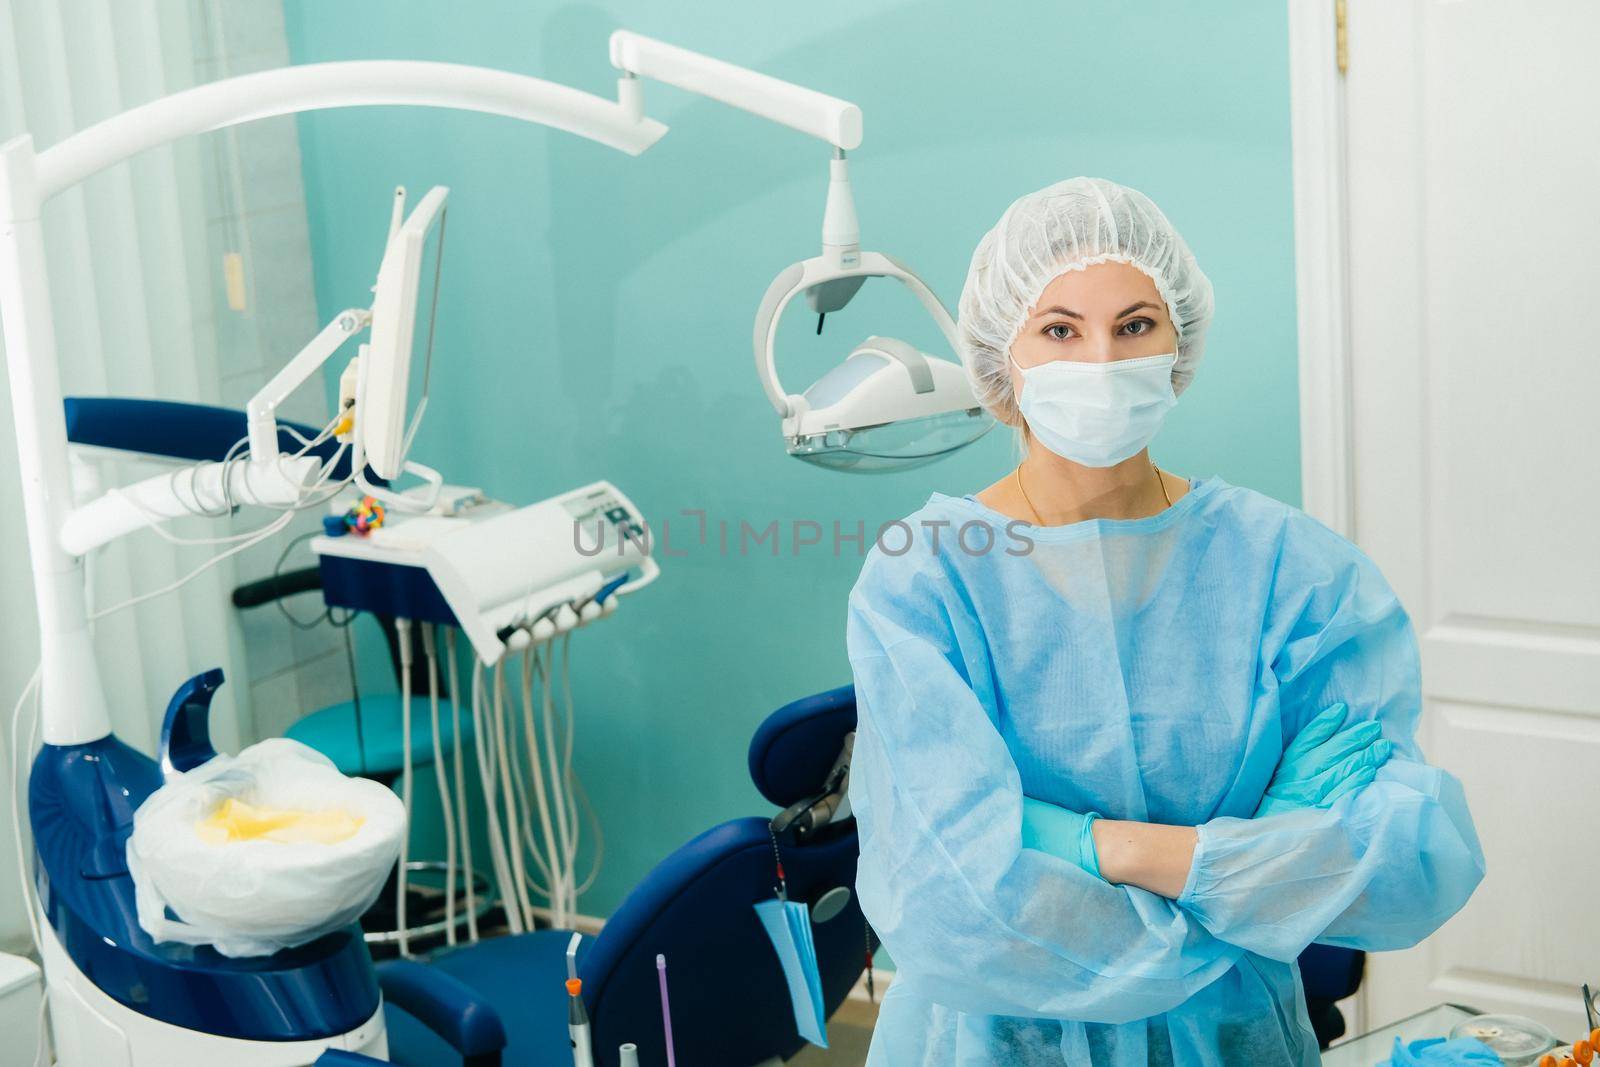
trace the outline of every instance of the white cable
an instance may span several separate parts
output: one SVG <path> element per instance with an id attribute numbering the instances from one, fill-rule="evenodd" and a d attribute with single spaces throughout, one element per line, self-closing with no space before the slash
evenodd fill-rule
<path id="1" fill-rule="evenodd" d="M 569 859 L 576 871 L 575 861 L 579 843 L 579 818 L 574 784 L 575 774 L 573 769 L 574 717 L 570 683 L 570 651 L 571 631 L 563 636 L 561 647 L 561 671 L 565 720 L 561 736 L 563 744 L 562 780 L 567 800 L 571 842 L 571 853 Z M 552 646 L 550 670 L 554 673 L 554 650 Z"/>
<path id="2" fill-rule="evenodd" d="M 42 660 L 25 687 L 13 712 L 11 728 L 12 747 L 10 768 L 11 774 L 12 822 L 24 907 L 36 954 L 42 959 L 42 931 L 39 925 L 39 909 L 22 842 L 20 813 L 24 806 L 25 797 L 17 782 L 25 787 L 30 775 L 20 773 L 17 756 L 23 755 L 22 766 L 27 768 L 27 761 L 37 746 L 40 721 L 38 692 L 42 671 Z M 36 1020 L 38 1032 L 34 1061 L 35 1067 L 49 1067 L 49 1038 L 46 1020 L 49 1005 L 48 984 L 41 982 L 39 1007 Z M 34 696 L 33 704 L 34 712 L 30 725 L 28 742 L 25 746 L 18 744 L 17 727 L 23 706 L 27 703 L 30 693 Z"/>
<path id="3" fill-rule="evenodd" d="M 168 477 L 168 485 L 173 497 L 197 517 L 226 518 L 237 508 L 232 498 L 232 471 L 235 463 L 255 461 L 257 457 L 247 451 L 239 451 L 250 442 L 247 435 L 234 442 L 225 453 L 221 461 L 203 461 L 176 469 Z M 342 413 L 330 421 L 312 438 L 308 439 L 290 426 L 280 427 L 303 444 L 296 452 L 269 457 L 272 464 L 280 473 L 283 460 L 301 458 L 309 451 L 329 439 L 342 418 Z M 225 503 L 221 510 L 208 507 L 202 499 L 196 485 L 199 472 L 220 465 L 223 469 L 220 481 Z M 297 499 L 301 500 L 312 491 L 324 484 L 347 446 L 341 445 L 319 471 L 314 483 L 297 489 Z M 108 493 L 126 499 L 145 514 L 160 523 L 170 517 L 155 515 L 117 489 Z M 180 479 L 186 472 L 188 476 L 189 501 L 184 501 L 180 489 Z M 220 543 L 230 538 L 215 539 L 178 539 L 178 543 Z"/>
<path id="4" fill-rule="evenodd" d="M 560 773 L 561 791 L 559 795 L 563 798 L 566 833 L 566 862 L 570 894 L 569 909 L 575 914 L 577 909 L 577 856 L 581 842 L 578 805 L 573 786 L 574 777 L 571 764 L 572 736 L 570 690 L 566 695 L 567 720 L 564 729 L 558 733 L 555 721 L 551 717 L 549 749 L 553 764 L 558 738 L 564 749 Z M 546 702 L 547 716 L 552 713 L 555 670 L 555 647 L 552 641 L 547 663 Z M 568 664 L 567 654 L 571 632 L 562 636 L 562 669 L 566 671 Z"/>
<path id="5" fill-rule="evenodd" d="M 23 745 L 17 733 L 23 708 L 37 692 L 42 674 L 42 660 L 25 686 L 13 710 L 10 735 L 12 747 L 10 757 L 12 806 L 11 817 L 24 905 L 35 950 L 42 957 L 42 934 L 38 924 L 33 885 L 28 873 L 31 866 L 25 854 L 21 824 L 21 813 L 26 805 L 26 796 L 24 792 L 29 776 L 26 772 L 28 758 L 32 755 L 32 744 Z M 35 725 L 37 722 L 37 702 L 35 701 Z"/>
<path id="6" fill-rule="evenodd" d="M 502 701 L 497 704 L 497 712 L 505 741 L 504 755 L 514 784 L 512 794 L 525 801 L 523 769 L 526 758 L 513 716 L 516 712 L 515 704 L 502 675 L 498 681 Z M 532 901 L 535 896 L 549 897 L 549 891 L 527 868 L 527 854 L 519 848 L 514 853 L 519 887 L 522 891 L 522 903 L 527 915 L 527 924 L 531 930 L 537 927 Z M 520 837 L 526 840 L 531 823 L 525 803 L 519 803 L 516 814 L 520 822 Z"/>
<path id="7" fill-rule="evenodd" d="M 598 814 L 590 803 L 572 766 L 573 742 L 575 731 L 575 715 L 571 684 L 570 661 L 570 631 L 563 640 L 561 673 L 566 716 L 564 769 L 573 802 L 574 836 L 576 849 L 576 811 L 581 793 L 583 806 L 595 835 L 595 849 L 590 871 L 584 880 L 574 891 L 574 909 L 577 896 L 587 891 L 597 879 L 604 853 L 604 837 Z M 577 871 L 575 854 L 573 871 Z"/>
<path id="8" fill-rule="evenodd" d="M 534 885 L 534 891 L 548 900 L 552 899 L 560 868 L 552 866 L 542 847 L 534 838 L 534 790 L 529 789 L 522 770 L 522 760 L 514 760 L 510 768 L 517 783 L 518 810 L 522 811 L 522 838 L 523 844 L 544 877 L 544 885 Z M 534 740 L 533 689 L 528 673 L 533 665 L 538 665 L 538 659 L 527 659 L 539 646 L 532 646 L 522 657 L 522 685 L 517 689 L 522 699 L 523 750 L 529 753 L 538 752 L 538 741 Z M 544 793 L 544 783 L 539 775 L 538 757 L 528 757 L 534 778 L 534 787 L 541 798 Z"/>
<path id="9" fill-rule="evenodd" d="M 594 835 L 595 843 L 590 872 L 576 890 L 580 895 L 590 889 L 596 880 L 604 857 L 605 843 L 603 831 L 598 815 L 583 788 L 579 779 L 575 775 L 574 780 L 575 794 L 581 801 Z"/>
<path id="10" fill-rule="evenodd" d="M 113 488 L 106 494 L 122 500 L 153 521 L 146 529 L 172 544 L 182 546 L 205 546 L 231 543 L 246 540 L 269 528 L 277 518 L 262 526 L 245 532 L 214 537 L 189 538 L 180 536 L 165 529 L 162 524 L 170 518 L 148 507 L 134 495 L 125 492 L 119 488 Z M 200 517 L 216 517 L 212 516 L 195 516 Z"/>
<path id="11" fill-rule="evenodd" d="M 460 681 L 455 648 L 455 628 L 446 628 L 447 667 L 451 690 L 454 695 L 451 700 L 454 777 L 456 809 L 459 820 L 460 847 L 465 878 L 465 903 L 467 911 L 468 938 L 473 942 L 478 941 L 475 889 L 476 872 L 473 861 L 470 825 L 465 780 L 462 730 Z"/>
<path id="12" fill-rule="evenodd" d="M 487 722 L 488 710 L 482 692 L 483 666 L 475 659 L 472 670 L 472 713 L 474 741 L 481 786 L 484 794 L 490 858 L 503 908 L 512 934 L 524 932 L 516 900 L 516 895 L 510 883 L 510 872 L 497 811 L 498 806 L 491 750 L 492 742 L 492 724 Z"/>
<path id="13" fill-rule="evenodd" d="M 426 622 L 421 628 L 423 643 L 428 665 L 430 713 L 435 775 L 438 787 L 446 842 L 446 877 L 445 916 L 447 945 L 456 945 L 455 910 L 456 888 L 455 882 L 456 852 L 455 813 L 451 799 L 441 734 L 435 625 Z"/>
<path id="14" fill-rule="evenodd" d="M 558 853 L 558 839 L 552 827 L 551 801 L 546 792 L 545 779 L 541 762 L 541 744 L 535 736 L 535 706 L 532 688 L 532 673 L 535 663 L 540 666 L 542 676 L 542 661 L 538 659 L 542 645 L 532 645 L 523 653 L 523 695 L 528 734 L 528 753 L 544 844 L 550 867 L 550 890 L 547 894 L 555 926 L 565 928 L 565 907 L 566 893 L 564 868 Z M 558 788 L 558 783 L 550 781 L 551 790 Z"/>
<path id="15" fill-rule="evenodd" d="M 576 843 L 567 820 L 566 784 L 562 777 L 558 762 L 557 743 L 554 720 L 552 667 L 554 651 L 553 644 L 546 644 L 545 649 L 546 662 L 541 672 L 541 698 L 544 728 L 543 754 L 547 761 L 555 810 L 554 816 L 562 859 L 558 889 L 560 893 L 560 912 L 564 919 L 569 909 L 576 910 L 573 897 Z"/>
<path id="16" fill-rule="evenodd" d="M 484 797 L 486 836 L 490 852 L 489 859 L 497 893 L 503 896 L 507 888 L 501 854 L 500 832 L 491 780 L 484 770 L 488 765 L 485 725 L 481 711 L 481 690 L 482 668 L 475 659 L 470 667 L 472 673 L 469 710 L 469 718 L 472 724 L 474 751 L 480 787 Z"/>
<path id="17" fill-rule="evenodd" d="M 46 1018 L 48 1010 L 49 1001 L 47 984 L 41 981 L 40 994 L 40 1002 L 36 1017 L 36 1025 L 38 1033 L 34 1061 L 34 1067 L 50 1067 L 49 1058 L 49 1043 L 47 1037 L 47 1027 Z"/>
<path id="18" fill-rule="evenodd" d="M 406 895 L 408 875 L 409 841 L 411 828 L 413 763 L 411 736 L 411 669 L 412 659 L 410 619 L 396 617 L 394 621 L 397 631 L 401 670 L 402 768 L 402 798 L 405 817 L 398 868 L 396 904 L 398 953 L 403 959 L 410 956 Z"/>
<path id="19" fill-rule="evenodd" d="M 348 487 L 354 479 L 355 473 L 353 463 L 351 473 L 336 482 L 330 482 L 332 472 L 350 449 L 349 444 L 340 444 L 324 464 L 311 484 L 303 487 L 298 491 L 297 500 L 291 509 L 298 511 L 319 506 L 337 495 Z M 319 496 L 312 496 L 325 485 L 329 488 Z"/>
<path id="20" fill-rule="evenodd" d="M 280 432 L 287 433 L 303 446 L 294 453 L 290 454 L 292 458 L 298 458 L 313 448 L 327 440 L 345 417 L 344 412 L 340 411 L 312 438 L 308 439 L 290 424 L 281 424 L 277 427 Z"/>
<path id="21" fill-rule="evenodd" d="M 508 755 L 505 722 L 505 709 L 504 658 L 494 666 L 492 694 L 496 736 L 495 746 L 497 752 L 502 787 L 507 793 L 506 813 L 508 838 L 513 844 L 510 854 L 514 885 L 517 891 L 513 906 L 520 906 L 526 927 L 531 930 L 534 925 L 531 905 L 528 900 L 526 890 L 527 879 L 524 867 L 522 849 L 516 846 L 519 840 L 516 806 L 512 798 L 512 787 L 508 762 L 515 754 Z"/>
<path id="22" fill-rule="evenodd" d="M 169 593 L 181 587 L 224 560 L 257 544 L 283 529 L 294 517 L 292 512 L 284 512 L 275 520 L 256 532 L 253 538 L 212 557 L 181 578 L 158 589 L 135 596 L 118 604 L 95 612 L 90 619 L 97 620 L 138 604 Z"/>
<path id="23" fill-rule="evenodd" d="M 549 898 L 552 892 L 547 886 L 555 884 L 554 874 L 535 838 L 535 821 L 530 791 L 523 772 L 524 756 L 519 752 L 514 752 L 510 765 L 520 819 L 521 841 L 538 868 L 544 883 L 539 882 L 531 873 L 526 875 L 526 880 L 535 894 Z M 516 737 L 514 729 L 512 736 L 515 743 Z"/>

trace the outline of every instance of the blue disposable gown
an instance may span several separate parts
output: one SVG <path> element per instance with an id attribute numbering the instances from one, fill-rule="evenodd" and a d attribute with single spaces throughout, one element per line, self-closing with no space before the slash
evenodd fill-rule
<path id="1" fill-rule="evenodd" d="M 1311 941 L 1369 949 L 1400 949 L 1425 937 L 1462 906 L 1483 875 L 1484 860 L 1458 781 L 1424 762 L 1414 738 L 1421 706 L 1418 652 L 1408 618 L 1378 570 L 1357 548 L 1301 512 L 1254 492 L 1207 477 L 1157 516 L 1040 527 L 1017 524 L 973 499 L 936 495 L 900 529 L 889 527 L 869 556 L 849 599 L 848 646 L 857 688 L 859 723 L 849 793 L 860 831 L 859 902 L 899 970 L 883 1002 L 868 1061 L 873 1065 L 1275 1065 L 1319 1062 L 1294 959 Z M 1022 796 L 1115 818 L 1199 827 L 1189 880 L 1176 902 L 1137 888 L 1109 884 L 1054 856 L 1020 847 Z M 1396 750 L 1373 784 L 1323 808 L 1251 820 L 1286 744 L 1312 715 L 1341 700 L 1354 720 L 1377 718 Z"/>

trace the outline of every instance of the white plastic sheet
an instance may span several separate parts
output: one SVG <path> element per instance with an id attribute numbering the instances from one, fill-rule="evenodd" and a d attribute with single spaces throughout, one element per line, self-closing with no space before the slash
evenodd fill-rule
<path id="1" fill-rule="evenodd" d="M 343 776 L 325 756 L 296 741 L 276 737 L 247 748 L 235 756 L 220 755 L 164 784 L 137 809 L 126 853 L 141 927 L 157 940 L 210 945 L 227 957 L 257 956 L 304 944 L 355 921 L 375 900 L 398 857 L 405 824 L 403 805 L 393 792 L 375 781 Z M 207 844 L 196 828 L 230 797 L 264 808 L 313 811 L 344 810 L 362 820 L 354 835 L 336 843 L 287 843 L 263 838 Z"/>

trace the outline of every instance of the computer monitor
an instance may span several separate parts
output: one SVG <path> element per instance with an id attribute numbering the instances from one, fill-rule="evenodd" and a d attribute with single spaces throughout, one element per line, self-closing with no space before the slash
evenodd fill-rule
<path id="1" fill-rule="evenodd" d="M 379 477 L 392 480 L 399 476 L 427 403 L 444 236 L 448 188 L 437 185 L 426 194 L 391 236 L 379 269 L 373 304 L 370 341 L 362 376 L 364 382 L 358 402 L 357 421 L 364 461 Z"/>

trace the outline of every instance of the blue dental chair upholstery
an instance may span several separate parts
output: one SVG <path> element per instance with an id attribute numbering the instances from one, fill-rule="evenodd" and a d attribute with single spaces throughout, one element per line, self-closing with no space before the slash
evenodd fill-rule
<path id="1" fill-rule="evenodd" d="M 655 955 L 666 956 L 677 1062 L 747 1067 L 774 1057 L 789 1059 L 805 1044 L 796 1032 L 790 1000 L 777 957 L 751 905 L 774 896 L 773 849 L 766 817 L 746 817 L 712 827 L 669 855 L 624 899 L 596 939 L 585 939 L 578 958 L 597 1066 L 614 1067 L 620 1043 L 635 1042 L 642 1063 L 666 1062 Z M 430 964 L 477 994 L 502 1020 L 507 1038 L 501 1061 L 509 1067 L 567 1067 L 572 1061 L 567 1029 L 564 955 L 571 931 L 544 930 L 481 942 L 437 955 Z M 780 842 L 790 899 L 810 904 L 838 886 L 850 889 L 849 904 L 814 930 L 825 1008 L 831 1016 L 864 969 L 866 927 L 853 892 L 858 851 L 855 823 L 847 819 Z M 855 722 L 854 687 L 846 686 L 787 705 L 771 715 L 755 733 L 748 760 L 752 777 L 766 799 L 784 809 L 818 796 Z M 386 1011 L 392 1059 L 400 1064 L 437 1065 L 463 1062 L 463 1057 L 391 999 Z"/>

